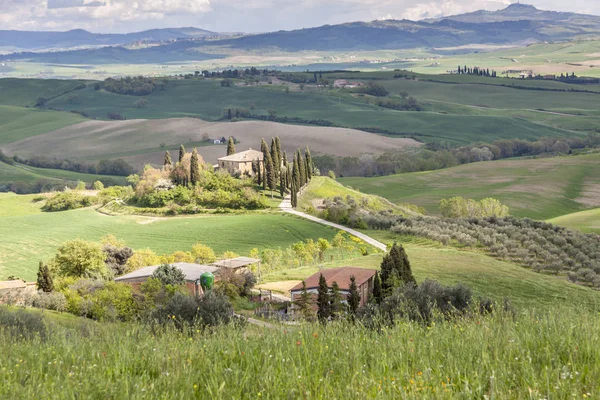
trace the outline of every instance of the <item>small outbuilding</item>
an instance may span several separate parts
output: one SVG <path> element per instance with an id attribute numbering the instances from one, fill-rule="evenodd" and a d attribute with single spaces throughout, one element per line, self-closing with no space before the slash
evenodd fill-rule
<path id="1" fill-rule="evenodd" d="M 252 265 L 257 265 L 259 268 L 261 260 L 253 258 L 245 257 L 236 257 L 238 258 L 226 259 L 217 261 L 211 264 L 211 265 L 223 270 L 228 270 L 236 272 L 243 272 L 249 270 Z"/>
<path id="2" fill-rule="evenodd" d="M 178 268 L 185 274 L 186 286 L 190 294 L 197 295 L 201 294 L 202 290 L 199 284 L 201 275 L 207 272 L 214 273 L 218 272 L 219 268 L 215 266 L 189 263 L 175 263 L 169 264 Z M 150 278 L 159 266 L 157 265 L 153 266 L 144 267 L 132 272 L 119 277 L 115 278 L 115 282 L 125 283 L 131 285 L 135 290 L 139 290 L 140 286 Z"/>
<path id="3" fill-rule="evenodd" d="M 366 305 L 372 293 L 374 277 L 376 273 L 376 270 L 353 267 L 340 267 L 342 268 L 325 269 L 312 275 L 304 280 L 306 286 L 307 292 L 311 294 L 312 300 L 315 306 L 317 297 L 320 275 L 322 274 L 326 280 L 329 289 L 331 290 L 333 282 L 337 283 L 341 294 L 346 298 L 348 297 L 350 288 L 350 280 L 353 275 L 360 297 L 360 306 Z M 302 294 L 302 282 L 290 289 L 292 303 Z"/>

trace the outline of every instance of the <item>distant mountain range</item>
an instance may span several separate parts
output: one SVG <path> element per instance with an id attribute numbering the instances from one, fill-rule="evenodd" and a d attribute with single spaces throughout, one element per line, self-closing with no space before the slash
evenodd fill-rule
<path id="1" fill-rule="evenodd" d="M 68 63 L 84 60 L 88 64 L 112 62 L 124 62 L 133 63 L 201 60 L 211 56 L 198 51 L 199 47 L 218 46 L 220 50 L 229 48 L 249 50 L 264 49 L 277 49 L 288 51 L 315 50 L 319 51 L 427 48 L 432 49 L 477 44 L 527 44 L 538 42 L 600 37 L 600 16 L 539 10 L 532 6 L 523 4 L 513 4 L 503 10 L 495 11 L 481 11 L 435 19 L 418 21 L 402 20 L 386 20 L 367 22 L 358 22 L 289 31 L 283 31 L 237 37 L 223 37 L 218 40 L 204 41 L 192 40 L 215 33 L 193 28 L 155 30 L 125 35 L 98 35 L 83 31 L 73 31 L 61 33 L 40 33 L 30 32 L 8 33 L 0 31 L 0 46 L 17 43 L 28 48 L 59 47 L 91 45 L 117 45 L 142 39 L 157 40 L 180 39 L 176 42 L 139 50 L 131 50 L 110 48 L 43 53 L 26 53 L 6 55 L 0 59 L 17 59 L 41 62 Z M 8 40 L 5 36 L 13 34 L 13 40 Z"/>
<path id="2" fill-rule="evenodd" d="M 119 46 L 141 41 L 163 41 L 175 39 L 195 38 L 218 35 L 216 33 L 192 27 L 183 28 L 154 29 L 141 32 L 122 34 L 101 34 L 93 33 L 80 29 L 61 32 L 26 31 L 4 30 L 0 30 L 0 47 L 7 47 L 25 50 L 66 49 L 77 47 L 108 46 Z"/>

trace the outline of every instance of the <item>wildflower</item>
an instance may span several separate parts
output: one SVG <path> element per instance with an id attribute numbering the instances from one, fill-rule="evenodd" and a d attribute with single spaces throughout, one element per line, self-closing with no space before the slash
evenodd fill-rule
<path id="1" fill-rule="evenodd" d="M 299 346 L 301 345 L 301 341 L 299 339 L 297 342 L 296 340 L 296 345 Z"/>
<path id="2" fill-rule="evenodd" d="M 198 385 L 196 384 L 193 385 L 194 390 L 197 390 L 198 389 Z"/>
<path id="3" fill-rule="evenodd" d="M 319 333 L 315 332 L 311 335 L 315 338 L 318 338 L 318 334 Z"/>

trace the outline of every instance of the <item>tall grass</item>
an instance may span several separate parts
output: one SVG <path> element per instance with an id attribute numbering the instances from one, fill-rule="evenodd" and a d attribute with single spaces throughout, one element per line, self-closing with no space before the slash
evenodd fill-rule
<path id="1" fill-rule="evenodd" d="M 0 328 L 0 398 L 153 398 L 176 399 L 317 398 L 340 399 L 389 398 L 534 399 L 600 397 L 600 348 L 597 334 L 600 329 L 599 315 L 583 310 L 566 309 L 540 314 L 529 312 L 514 317 L 504 314 L 440 323 L 428 326 L 405 322 L 377 333 L 345 322 L 324 327 L 309 324 L 292 327 L 263 328 L 250 326 L 243 330 L 225 326 L 213 332 L 194 332 L 188 335 L 172 331 L 153 333 L 141 325 L 82 325 L 86 329 L 53 327 L 45 339 L 19 339 Z"/>

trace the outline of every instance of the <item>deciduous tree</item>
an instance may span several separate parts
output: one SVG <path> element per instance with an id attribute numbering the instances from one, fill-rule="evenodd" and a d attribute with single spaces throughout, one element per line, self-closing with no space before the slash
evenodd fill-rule
<path id="1" fill-rule="evenodd" d="M 86 241 L 79 239 L 67 242 L 59 247 L 57 253 L 52 262 L 52 266 L 59 276 L 100 278 L 109 276 L 105 263 L 105 254 L 102 250 L 100 244 Z"/>

